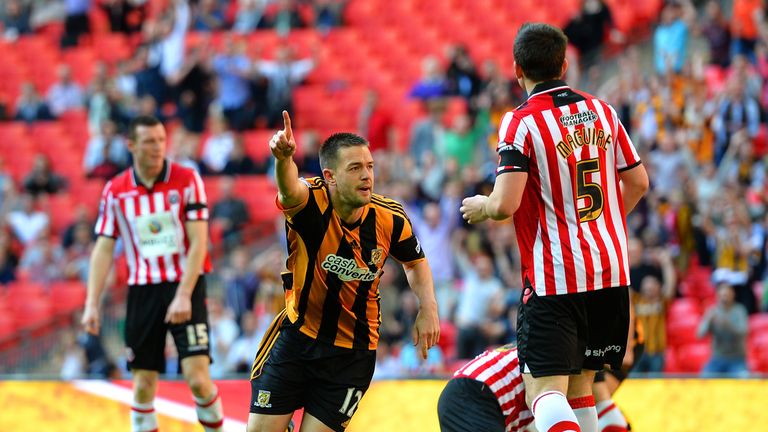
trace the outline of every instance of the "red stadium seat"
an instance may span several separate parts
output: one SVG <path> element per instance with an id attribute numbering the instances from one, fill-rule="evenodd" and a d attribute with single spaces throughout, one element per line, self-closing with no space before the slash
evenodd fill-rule
<path id="1" fill-rule="evenodd" d="M 456 355 L 456 348 L 457 328 L 451 321 L 445 320 L 440 320 L 440 339 L 438 343 L 439 346 L 443 352 L 446 360 L 454 359 Z"/>
<path id="2" fill-rule="evenodd" d="M 0 314 L 0 352 L 11 349 L 17 346 L 19 341 L 19 335 L 18 328 L 14 319 L 10 313 L 6 313 Z"/>
<path id="3" fill-rule="evenodd" d="M 768 313 L 759 313 L 753 315 L 749 317 L 749 335 L 754 336 L 764 335 L 768 336 Z"/>
<path id="4" fill-rule="evenodd" d="M 47 297 L 47 290 L 42 284 L 18 280 L 8 284 L 5 296 L 6 304 L 13 309 L 15 309 L 27 300 L 32 299 Z"/>
<path id="5" fill-rule="evenodd" d="M 696 277 L 691 278 L 687 278 L 680 283 L 680 292 L 684 297 L 688 297 L 702 299 L 714 296 L 715 292 L 715 289 L 712 283 L 707 279 Z"/>
<path id="6" fill-rule="evenodd" d="M 269 142 L 275 131 L 270 129 L 260 129 L 256 130 L 248 131 L 243 134 L 243 139 L 246 151 L 246 152 L 256 163 L 266 161 L 271 156 L 271 152 L 269 148 Z"/>
<path id="7" fill-rule="evenodd" d="M 681 298 L 673 300 L 669 307 L 668 314 L 669 320 L 674 320 L 685 317 L 700 317 L 702 312 L 700 304 L 698 300 L 690 298 Z"/>
<path id="8" fill-rule="evenodd" d="M 131 47 L 126 36 L 119 33 L 105 33 L 93 38 L 93 47 L 97 57 L 102 60 L 108 63 L 113 63 L 130 58 L 131 54 Z"/>
<path id="9" fill-rule="evenodd" d="M 677 349 L 677 361 L 680 367 L 681 372 L 694 373 L 700 373 L 704 365 L 711 357 L 711 344 L 707 342 L 700 342 L 696 343 L 688 344 Z"/>
<path id="10" fill-rule="evenodd" d="M 768 373 L 768 334 L 759 334 L 749 339 L 749 359 L 752 370 L 759 372 Z"/>
<path id="11" fill-rule="evenodd" d="M 84 205 L 88 211 L 91 218 L 95 218 L 98 211 L 100 198 L 105 184 L 104 180 L 94 179 L 81 179 L 77 181 L 70 179 L 71 183 L 69 189 L 70 195 L 77 197 L 77 202 Z"/>
<path id="12" fill-rule="evenodd" d="M 83 308 L 85 304 L 86 294 L 86 285 L 79 281 L 62 281 L 53 283 L 50 287 L 50 296 L 55 312 L 60 313 L 71 313 L 79 310 Z"/>
<path id="13" fill-rule="evenodd" d="M 51 302 L 48 297 L 44 297 L 30 298 L 19 304 L 13 310 L 14 319 L 19 328 L 38 331 L 53 321 L 53 310 Z"/>
<path id="14" fill-rule="evenodd" d="M 73 79 L 82 85 L 87 86 L 92 80 L 94 73 L 94 64 L 96 63 L 97 59 L 96 53 L 90 48 L 84 47 L 80 47 L 68 50 L 63 53 L 63 61 L 71 67 Z"/>
<path id="15" fill-rule="evenodd" d="M 276 191 L 276 187 L 268 177 L 264 176 L 237 177 L 235 187 L 236 195 L 245 201 L 247 205 L 252 224 L 263 225 L 273 224 L 281 214 L 275 203 Z"/>
<path id="16" fill-rule="evenodd" d="M 679 346 L 698 342 L 697 332 L 700 321 L 700 318 L 696 316 L 688 316 L 675 319 L 674 321 L 667 321 L 667 338 L 669 346 L 677 347 Z"/>
<path id="17" fill-rule="evenodd" d="M 72 223 L 76 204 L 72 199 L 71 194 L 55 194 L 48 197 L 47 202 L 48 211 L 51 221 L 51 227 L 55 233 L 61 233 Z"/>
<path id="18" fill-rule="evenodd" d="M 678 363 L 675 349 L 669 347 L 665 350 L 664 357 L 664 367 L 663 372 L 668 373 L 678 373 L 682 372 Z"/>
<path id="19" fill-rule="evenodd" d="M 220 199 L 220 182 L 223 177 L 215 176 L 211 176 L 204 178 L 204 180 L 206 195 L 208 202 L 209 208 L 213 209 L 212 208 Z"/>

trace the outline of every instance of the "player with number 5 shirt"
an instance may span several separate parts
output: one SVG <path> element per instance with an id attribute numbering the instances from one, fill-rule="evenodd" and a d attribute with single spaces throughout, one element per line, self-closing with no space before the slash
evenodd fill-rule
<path id="1" fill-rule="evenodd" d="M 615 110 L 608 104 L 591 95 L 571 88 L 562 79 L 568 68 L 565 52 L 567 39 L 560 29 L 546 24 L 530 23 L 521 26 L 514 43 L 515 71 L 518 82 L 528 93 L 527 101 L 503 117 L 499 132 L 497 177 L 491 195 L 465 198 L 461 210 L 464 218 L 473 224 L 489 218 L 499 220 L 513 216 L 520 249 L 523 296 L 518 317 L 518 355 L 529 405 L 532 409 L 537 429 L 541 431 L 597 431 L 597 414 L 594 406 L 571 408 L 567 402 L 589 396 L 594 373 L 607 365 L 620 369 L 626 346 L 629 321 L 627 229 L 625 219 L 648 188 L 648 177 L 635 149 Z"/>

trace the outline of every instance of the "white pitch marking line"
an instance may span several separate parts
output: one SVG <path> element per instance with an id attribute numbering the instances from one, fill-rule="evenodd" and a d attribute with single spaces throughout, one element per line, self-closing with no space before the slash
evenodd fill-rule
<path id="1" fill-rule="evenodd" d="M 79 390 L 115 401 L 119 402 L 130 407 L 133 401 L 133 393 L 130 389 L 104 381 L 94 380 L 75 380 L 71 383 Z M 154 404 L 156 412 L 173 418 L 187 422 L 197 422 L 189 419 L 197 419 L 196 410 L 189 406 L 163 398 L 156 397 Z M 224 432 L 241 432 L 246 429 L 246 423 L 225 416 L 224 426 L 223 428 Z"/>

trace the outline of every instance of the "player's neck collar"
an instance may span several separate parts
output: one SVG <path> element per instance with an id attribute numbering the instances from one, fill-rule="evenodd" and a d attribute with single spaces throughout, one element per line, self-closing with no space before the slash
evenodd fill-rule
<path id="1" fill-rule="evenodd" d="M 565 81 L 561 80 L 550 80 L 537 83 L 529 96 L 529 98 L 534 96 L 556 90 L 558 89 L 567 88 L 568 86 Z"/>
<path id="2" fill-rule="evenodd" d="M 163 163 L 163 166 L 160 172 L 153 182 L 153 186 L 158 183 L 163 182 L 168 182 L 170 170 L 167 158 Z M 132 179 L 135 186 L 142 185 L 148 190 L 152 188 L 148 187 L 143 183 L 138 175 L 137 171 L 135 167 L 131 169 Z"/>

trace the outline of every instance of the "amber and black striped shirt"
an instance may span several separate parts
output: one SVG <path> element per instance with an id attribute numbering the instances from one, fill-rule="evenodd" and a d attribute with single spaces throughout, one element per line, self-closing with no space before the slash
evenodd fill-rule
<path id="1" fill-rule="evenodd" d="M 411 224 L 401 204 L 393 200 L 374 194 L 370 203 L 364 207 L 361 218 L 352 225 L 343 222 L 333 210 L 327 185 L 320 177 L 303 180 L 309 187 L 308 199 L 296 207 L 285 209 L 288 246 L 287 273 L 283 276 L 286 283 L 286 306 L 288 319 L 303 333 L 320 341 L 346 348 L 374 350 L 377 346 L 381 317 L 378 285 L 384 264 L 389 255 L 402 263 L 412 263 L 426 258 L 413 232 Z"/>

